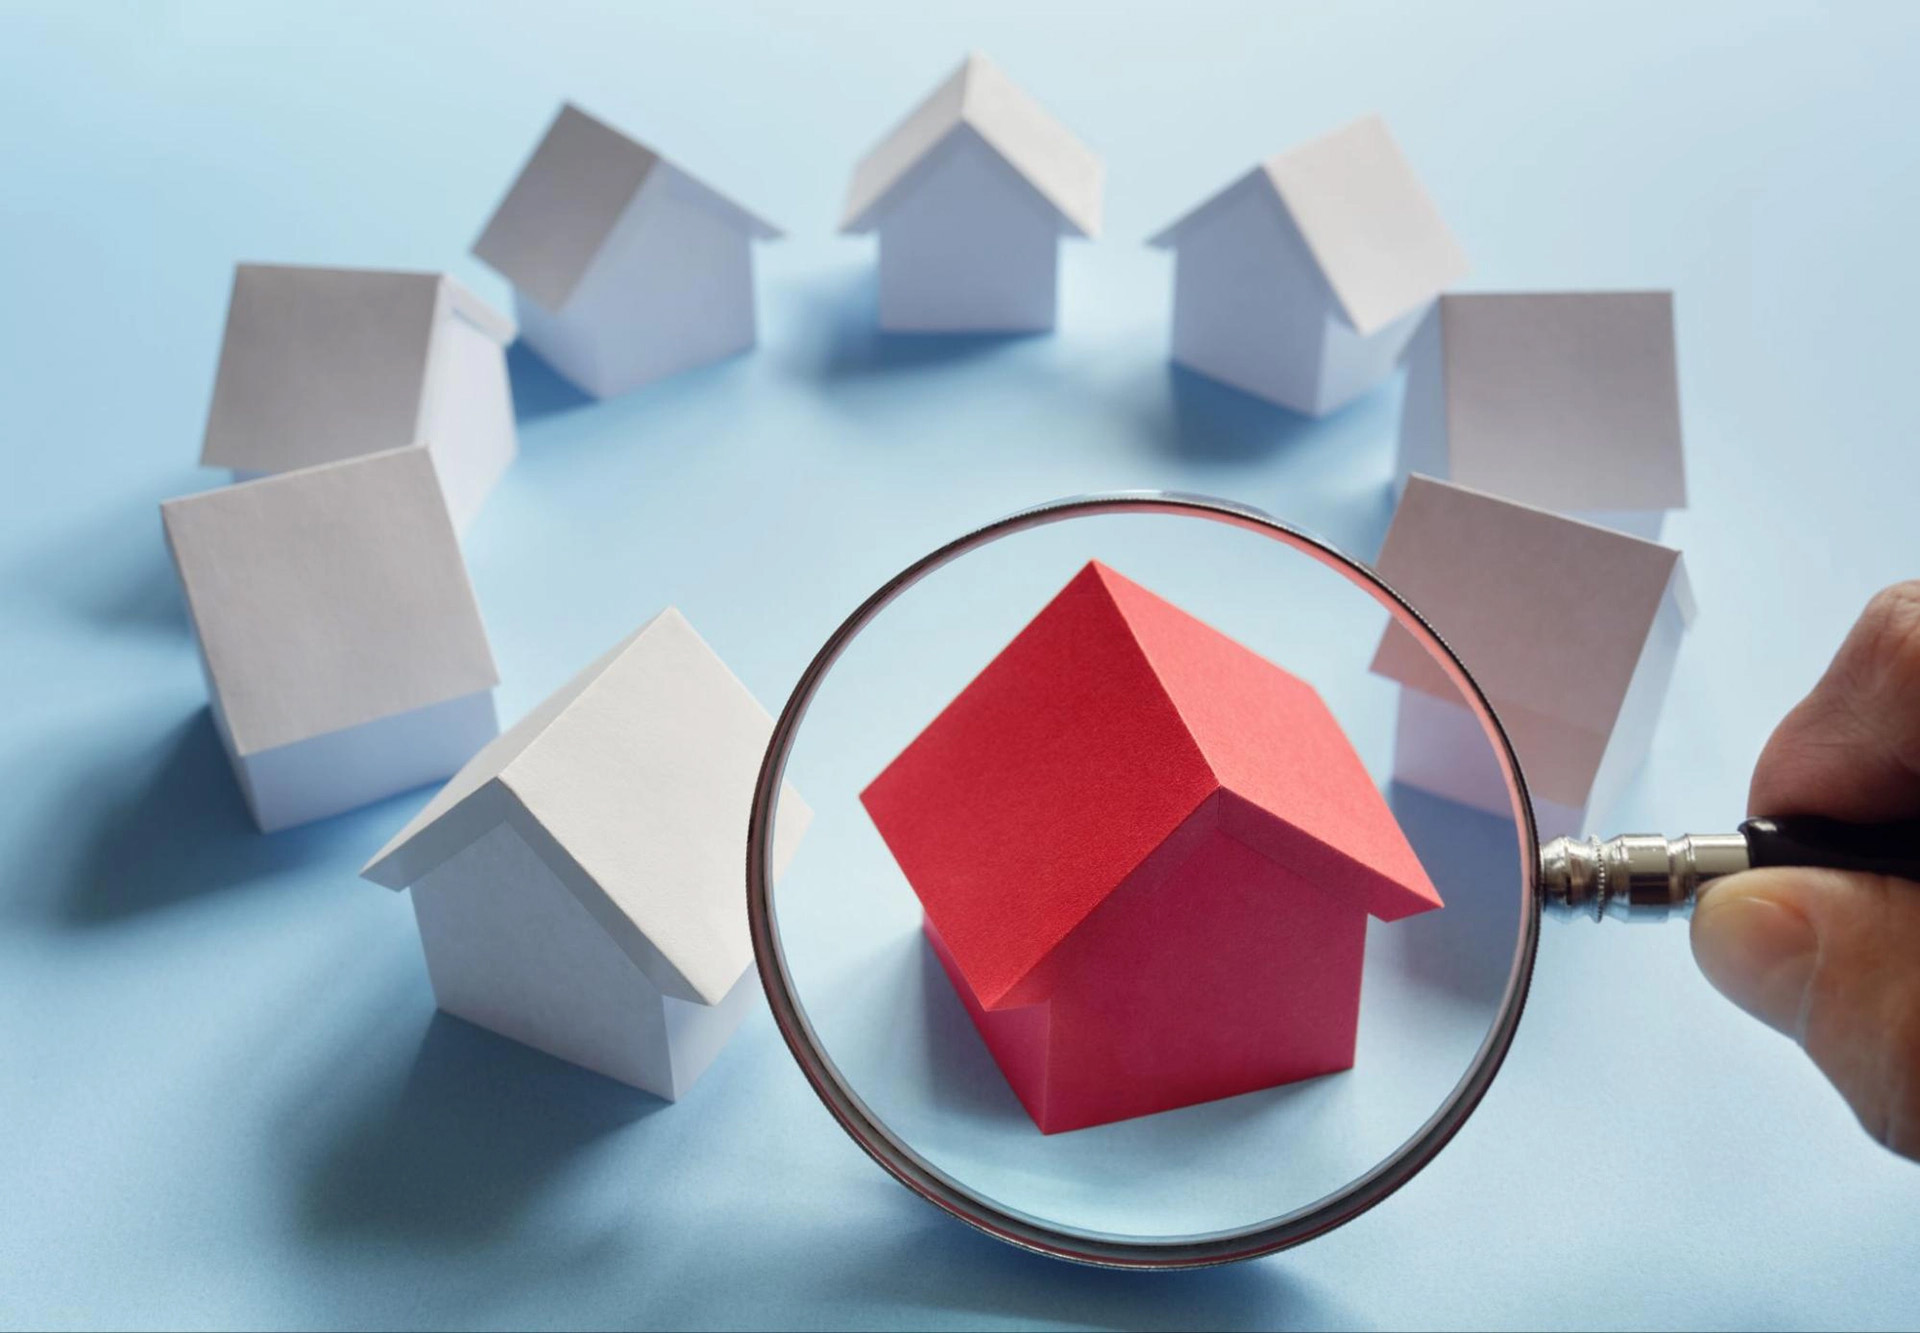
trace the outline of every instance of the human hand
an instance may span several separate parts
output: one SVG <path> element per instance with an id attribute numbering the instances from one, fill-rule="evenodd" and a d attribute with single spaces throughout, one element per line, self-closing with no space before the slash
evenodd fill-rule
<path id="1" fill-rule="evenodd" d="M 1712 984 L 1735 1003 L 1797 1041 L 1845 1098 L 1869 1133 L 1894 1152 L 1920 1160 L 1920 885 L 1882 876 L 1813 869 L 1755 869 L 1714 882 L 1701 894 L 1690 933 L 1696 961 Z M 1750 791 L 1750 814 L 1815 814 L 1861 823 L 1920 816 L 1920 579 L 1888 587 L 1870 602 L 1814 690 L 1779 724 L 1757 762 Z"/>

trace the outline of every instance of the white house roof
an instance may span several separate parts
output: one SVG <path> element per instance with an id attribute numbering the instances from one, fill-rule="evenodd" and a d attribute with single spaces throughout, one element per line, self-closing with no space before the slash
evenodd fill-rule
<path id="1" fill-rule="evenodd" d="M 1104 168 L 1101 160 L 993 63 L 975 52 L 857 164 L 840 225 L 841 232 L 858 233 L 872 229 L 890 197 L 913 179 L 916 170 L 950 134 L 969 127 L 1055 210 L 1070 233 L 1093 238 L 1100 230 Z"/>
<path id="2" fill-rule="evenodd" d="M 223 488 L 163 503 L 163 522 L 226 727 L 237 753 L 251 754 L 492 688 L 498 678 L 472 589 L 430 457 L 424 447 L 408 447 Z"/>
<path id="3" fill-rule="evenodd" d="M 593 663 L 472 759 L 362 870 L 364 877 L 397 890 L 416 881 L 504 821 L 520 834 L 660 991 L 692 1002 L 717 1004 L 751 962 L 742 876 L 750 799 L 772 724 L 767 713 L 677 610 L 669 608 Z M 773 869 L 784 871 L 812 814 L 791 788 L 782 793 Z"/>
<path id="4" fill-rule="evenodd" d="M 1512 732 L 1524 731 L 1534 719 L 1547 719 L 1555 735 L 1576 737 L 1545 752 L 1513 736 L 1532 778 L 1537 767 L 1552 766 L 1551 788 L 1582 801 L 1622 708 L 1648 634 L 1666 599 L 1673 597 L 1684 620 L 1693 618 L 1693 602 L 1679 550 L 1427 477 L 1411 476 L 1376 563 L 1380 575 L 1422 614 L 1466 665 Z M 1373 671 L 1443 699 L 1458 699 L 1452 684 L 1408 631 L 1391 622 L 1372 661 Z"/>
<path id="5" fill-rule="evenodd" d="M 780 230 L 662 159 L 656 152 L 570 104 L 565 103 L 473 246 L 473 253 L 505 276 L 514 287 L 551 312 L 565 304 L 641 188 L 664 174 L 673 176 L 684 192 L 708 206 L 720 218 L 759 239 L 777 239 Z"/>
<path id="6" fill-rule="evenodd" d="M 1449 479 L 1547 508 L 1658 509 L 1684 507 L 1686 494 L 1671 292 L 1635 292 L 1448 295 L 1438 308 Z"/>
<path id="7" fill-rule="evenodd" d="M 439 273 L 242 264 L 236 270 L 201 459 L 202 464 L 255 472 L 280 472 L 417 443 L 435 333 L 445 317 L 462 317 L 503 345 L 515 337 L 515 325 L 453 279 Z"/>
<path id="8" fill-rule="evenodd" d="M 1269 159 L 1149 240 L 1158 247 L 1177 246 L 1194 225 L 1232 197 L 1251 178 L 1269 188 L 1292 220 L 1348 322 L 1362 335 L 1370 334 L 1430 300 L 1469 271 L 1466 257 L 1379 116 L 1368 116 Z"/>

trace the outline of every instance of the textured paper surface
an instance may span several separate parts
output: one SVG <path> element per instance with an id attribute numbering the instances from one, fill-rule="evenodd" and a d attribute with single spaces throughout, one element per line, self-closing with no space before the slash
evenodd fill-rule
<path id="1" fill-rule="evenodd" d="M 1367 392 L 1391 375 L 1439 285 L 1425 286 L 1408 276 L 1407 257 L 1383 245 L 1381 252 L 1342 257 L 1353 283 L 1362 281 L 1367 263 L 1389 271 L 1380 284 L 1400 283 L 1403 303 L 1380 302 L 1376 319 L 1355 320 L 1328 268 L 1328 247 L 1315 244 L 1295 206 L 1296 199 L 1337 187 L 1331 180 L 1306 179 L 1292 195 L 1285 193 L 1273 166 L 1291 159 L 1282 157 L 1249 172 L 1149 242 L 1176 251 L 1172 358 L 1181 365 L 1302 413 L 1322 417 Z M 1380 149 L 1357 130 L 1355 173 L 1363 179 L 1380 173 L 1367 157 Z M 1342 200 L 1345 207 L 1402 208 L 1381 189 Z M 1453 279 L 1452 267 L 1436 264 L 1430 276 L 1436 285 Z M 1401 250 L 1420 248 L 1402 236 Z M 1447 236 L 1435 217 L 1436 236 Z M 1297 152 L 1321 152 L 1320 145 Z"/>
<path id="2" fill-rule="evenodd" d="M 404 888 L 503 821 L 508 822 L 570 889 L 605 932 L 665 995 L 704 1005 L 721 1003 L 751 959 L 741 878 L 751 794 L 772 720 L 676 610 L 669 609 L 600 659 L 474 759 L 362 871 L 377 883 Z M 774 850 L 775 874 L 785 870 L 811 815 L 791 788 L 784 791 Z"/>
<path id="3" fill-rule="evenodd" d="M 504 349 L 493 336 L 463 316 L 443 320 L 436 339 L 421 432 L 434 463 L 455 529 L 464 533 L 517 455 L 517 433 Z"/>
<path id="4" fill-rule="evenodd" d="M 513 324 L 442 274 L 245 264 L 237 266 L 201 462 L 245 473 L 275 473 L 422 443 L 428 411 L 427 388 L 438 331 L 451 318 L 459 318 L 498 346 L 513 339 Z"/>
<path id="5" fill-rule="evenodd" d="M 241 264 L 236 270 L 201 460 L 201 464 L 257 472 L 280 472 L 418 443 L 429 351 L 439 306 L 438 274 Z"/>
<path id="6" fill-rule="evenodd" d="M 876 227 L 891 209 L 896 192 L 914 189 L 922 168 L 936 169 L 937 149 L 962 126 L 973 131 L 1055 211 L 1061 228 L 1071 234 L 1092 238 L 1100 231 L 1104 169 L 1101 160 L 990 61 L 977 53 L 970 56 L 857 165 L 839 226 L 842 232 L 861 233 Z"/>
<path id="7" fill-rule="evenodd" d="M 436 1002 L 442 1010 L 563 1059 L 669 1099 L 675 1096 L 661 995 L 511 827 L 500 823 L 412 886 L 413 906 Z"/>
<path id="8" fill-rule="evenodd" d="M 1411 689 L 1404 689 L 1398 702 L 1395 738 L 1395 780 L 1470 807 L 1510 819 L 1514 806 L 1499 761 L 1477 718 L 1464 705 Z M 1581 832 L 1587 823 L 1587 802 L 1561 803 L 1529 789 L 1538 835 L 1543 839 Z M 1518 749 L 1522 740 L 1510 735 Z"/>
<path id="9" fill-rule="evenodd" d="M 1368 336 L 1423 306 L 1469 271 L 1465 256 L 1379 116 L 1368 116 L 1265 161 L 1256 171 L 1281 202 L 1338 303 L 1339 310 L 1357 333 Z M 1179 247 L 1217 208 L 1229 203 L 1240 183 L 1236 182 L 1152 238 L 1150 245 Z"/>
<path id="10" fill-rule="evenodd" d="M 387 797 L 445 780 L 497 735 L 498 726 L 490 689 L 385 717 L 282 746 L 239 756 L 223 733 L 250 810 L 261 830 L 270 832 L 338 814 Z"/>
<path id="11" fill-rule="evenodd" d="M 1364 911 L 1287 871 L 1219 828 L 1215 797 L 1190 820 L 1183 857 L 1157 884 L 1129 879 L 1042 966 L 1047 975 L 1044 998 L 1022 1007 L 988 1010 L 961 984 L 961 997 L 1014 1090 L 1044 1133 L 1060 1132 L 1236 1095 L 1352 1066 L 1366 925 Z M 929 926 L 950 978 L 964 978 Z"/>
<path id="12" fill-rule="evenodd" d="M 1675 622 L 1683 627 L 1692 607 L 1679 551 L 1417 475 L 1407 485 L 1377 561 L 1381 576 L 1421 612 L 1472 672 L 1503 722 L 1537 797 L 1578 808 L 1586 805 L 1657 620 L 1671 600 Z M 1372 670 L 1439 698 L 1457 703 L 1458 693 L 1410 633 L 1390 623 L 1373 660 Z"/>
<path id="13" fill-rule="evenodd" d="M 1233 1094 L 1350 1064 L 1364 922 L 1369 912 L 1390 919 L 1440 906 L 1440 898 L 1334 718 L 1309 686 L 1102 565 L 1085 568 L 865 791 L 861 798 L 921 902 L 941 956 L 1023 1101 L 1048 1132 Z"/>
<path id="14" fill-rule="evenodd" d="M 1468 261 L 1379 116 L 1369 116 L 1267 161 L 1264 168 L 1316 257 L 1353 327 L 1364 335 L 1426 303 L 1468 272 Z"/>
<path id="15" fill-rule="evenodd" d="M 672 1101 L 685 1093 L 716 1056 L 758 996 L 757 979 L 748 968 L 717 1005 L 691 1004 L 661 995 L 572 893 L 510 826 L 501 823 L 427 874 L 412 889 L 413 904 L 437 1004 L 441 1009 L 508 1037 Z"/>
<path id="16" fill-rule="evenodd" d="M 1418 471 L 1525 503 L 1562 512 L 1656 511 L 1685 506 L 1686 495 L 1671 293 L 1650 291 L 1449 295 L 1441 299 L 1409 356 L 1409 376 L 1423 387 L 1408 397 L 1402 421 L 1401 471 Z"/>
<path id="17" fill-rule="evenodd" d="M 560 110 L 475 243 L 472 252 L 503 275 L 519 291 L 549 312 L 560 312 L 574 296 L 615 234 L 627 209 L 664 163 L 656 152 L 567 102 Z M 714 222 L 766 240 L 779 235 L 779 231 L 717 192 L 701 186 L 700 195 Z"/>
<path id="18" fill-rule="evenodd" d="M 745 351 L 757 340 L 750 236 L 772 233 L 739 225 L 712 204 L 709 191 L 667 163 L 658 163 L 565 305 L 554 313 L 522 290 L 515 297 L 525 341 L 568 380 L 595 397 L 610 397 L 675 373 Z"/>
<path id="19" fill-rule="evenodd" d="M 515 337 L 514 324 L 449 277 L 431 273 L 240 264 L 236 273 L 201 462 L 229 469 L 238 481 L 420 444 L 430 447 L 457 531 L 465 529 L 518 449 L 503 347 Z"/>
<path id="20" fill-rule="evenodd" d="M 879 323 L 885 330 L 905 332 L 1034 332 L 1052 329 L 1056 317 L 1058 226 L 1052 212 L 974 132 L 962 127 L 937 150 L 924 175 L 888 211 L 879 236 Z"/>
<path id="21" fill-rule="evenodd" d="M 249 755 L 492 688 L 498 680 L 475 598 L 430 459 L 424 449 L 410 448 L 276 476 L 168 502 L 162 506 L 165 528 L 212 683 L 238 755 Z"/>
<path id="22" fill-rule="evenodd" d="M 1331 298 L 1296 228 L 1275 199 L 1264 175 L 1255 171 L 1225 192 L 1201 224 L 1184 233 L 1175 255 L 1172 359 L 1181 365 L 1299 412 L 1312 415 L 1319 406 L 1322 352 L 1330 322 Z"/>

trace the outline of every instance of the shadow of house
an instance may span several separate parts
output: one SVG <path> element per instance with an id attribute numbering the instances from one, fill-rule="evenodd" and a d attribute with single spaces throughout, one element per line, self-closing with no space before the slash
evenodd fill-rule
<path id="1" fill-rule="evenodd" d="M 523 425 L 551 416 L 563 414 L 593 405 L 594 399 L 561 376 L 522 340 L 515 340 L 505 351 L 514 415 L 517 423 Z"/>
<path id="2" fill-rule="evenodd" d="M 973 1119 L 989 1119 L 1027 1131 L 1031 1120 L 1000 1070 L 940 962 L 924 931 L 916 931 L 910 945 L 918 963 L 920 999 L 933 1101 L 940 1106 Z"/>
<path id="3" fill-rule="evenodd" d="M 32 558 L 20 560 L 5 571 L 6 583 L 31 604 L 41 605 L 64 617 L 114 633 L 130 631 L 183 641 L 191 637 L 184 600 L 169 559 L 156 505 L 160 495 L 205 489 L 215 480 L 204 472 L 187 476 L 125 504 L 116 504 L 75 522 L 46 544 L 35 546 Z"/>
<path id="4" fill-rule="evenodd" d="M 1512 822 L 1393 781 L 1389 788 L 1389 805 L 1444 900 L 1446 909 L 1399 922 L 1369 941 L 1369 948 L 1379 947 L 1411 978 L 1476 1004 L 1495 1004 L 1504 989 L 1519 933 L 1523 892 L 1519 848 Z"/>
<path id="5" fill-rule="evenodd" d="M 454 1251 L 511 1234 L 542 1194 L 555 1187 L 568 1162 L 608 1136 L 665 1108 L 668 1103 L 436 1011 L 429 1021 L 400 1086 L 347 1108 L 315 1154 L 300 1185 L 299 1224 L 315 1240 L 334 1241 L 369 1236 Z"/>
<path id="6" fill-rule="evenodd" d="M 89 828 L 62 827 L 60 842 L 73 848 L 66 872 L 58 872 L 54 915 L 74 927 L 105 925 L 216 893 L 268 880 L 287 870 L 323 859 L 350 860 L 367 840 L 356 820 L 335 819 L 263 836 L 252 823 L 208 710 L 202 708 L 139 754 L 121 757 L 85 782 L 85 800 L 74 804 L 96 822 Z"/>
<path id="7" fill-rule="evenodd" d="M 1315 420 L 1170 362 L 1166 369 L 1167 398 L 1164 417 L 1155 435 L 1164 452 L 1184 462 L 1206 465 L 1251 466 L 1266 460 L 1314 432 Z"/>
<path id="8" fill-rule="evenodd" d="M 879 328 L 877 279 L 870 267 L 842 272 L 805 290 L 799 299 L 804 308 L 801 320 L 809 329 L 806 358 L 796 364 L 802 375 L 828 384 L 896 374 L 931 371 L 984 359 L 1046 337 L 1045 333 L 889 333 Z"/>

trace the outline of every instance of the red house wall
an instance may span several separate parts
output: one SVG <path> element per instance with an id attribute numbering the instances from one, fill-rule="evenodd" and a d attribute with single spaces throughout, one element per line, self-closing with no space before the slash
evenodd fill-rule
<path id="1" fill-rule="evenodd" d="M 1004 1075 L 1043 1132 L 1060 1132 L 1221 1098 L 1348 1068 L 1352 1066 L 1366 925 L 1364 907 L 1314 887 L 1215 827 L 1177 869 L 1144 882 L 1123 884 L 1046 960 L 1023 993 L 1051 996 L 1038 1003 L 992 1011 L 982 1008 L 929 922 L 926 932 Z M 1212 820 L 1205 807 L 1194 818 Z"/>

